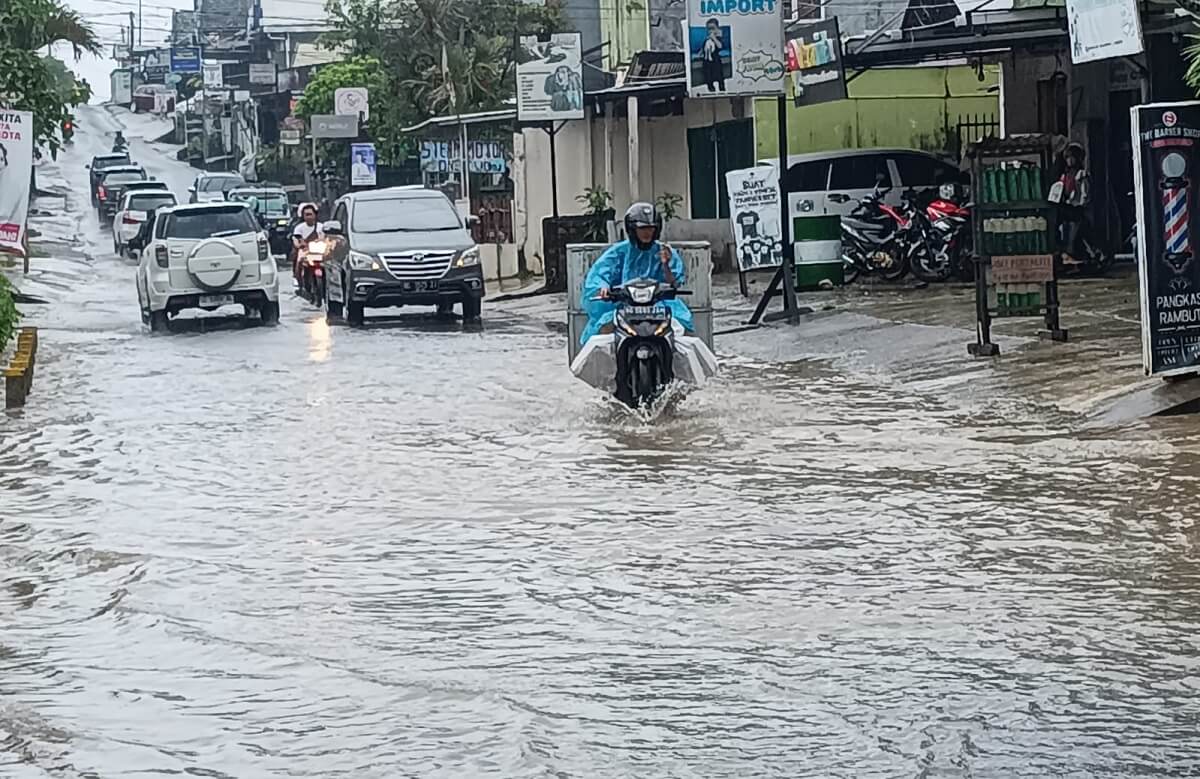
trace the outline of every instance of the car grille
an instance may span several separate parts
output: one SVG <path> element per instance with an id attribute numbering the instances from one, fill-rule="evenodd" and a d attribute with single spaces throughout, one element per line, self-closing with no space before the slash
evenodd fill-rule
<path id="1" fill-rule="evenodd" d="M 442 277 L 448 269 L 456 253 L 452 251 L 425 252 L 415 251 L 395 254 L 381 254 L 380 257 L 388 271 L 396 278 L 406 280 L 437 279 Z"/>

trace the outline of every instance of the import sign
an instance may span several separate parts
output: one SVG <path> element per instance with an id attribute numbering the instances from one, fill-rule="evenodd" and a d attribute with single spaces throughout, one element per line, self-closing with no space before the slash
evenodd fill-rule
<path id="1" fill-rule="evenodd" d="M 1141 312 L 1143 365 L 1147 375 L 1169 375 L 1200 372 L 1200 270 L 1191 236 L 1195 229 L 1200 240 L 1200 222 L 1197 218 L 1197 179 L 1200 174 L 1200 102 L 1136 106 L 1131 109 L 1134 151 L 1135 195 L 1139 228 L 1137 232 Z"/>
<path id="2" fill-rule="evenodd" d="M 359 132 L 357 115 L 311 115 L 312 137 L 328 139 L 347 138 L 355 138 Z"/>
<path id="3" fill-rule="evenodd" d="M 782 0 L 687 0 L 688 10 L 684 33 L 687 61 L 686 69 L 689 92 L 692 96 L 781 95 L 784 85 Z"/>
<path id="4" fill-rule="evenodd" d="M 172 47 L 170 57 L 170 70 L 174 73 L 197 73 L 201 71 L 201 53 L 199 47 Z"/>

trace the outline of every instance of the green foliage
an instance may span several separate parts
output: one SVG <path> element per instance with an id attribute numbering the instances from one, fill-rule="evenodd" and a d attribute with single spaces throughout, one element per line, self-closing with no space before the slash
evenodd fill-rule
<path id="1" fill-rule="evenodd" d="M 0 350 L 4 349 L 14 334 L 20 315 L 16 308 L 13 300 L 11 287 L 6 277 L 0 274 Z"/>
<path id="2" fill-rule="evenodd" d="M 333 90 L 339 86 L 366 86 L 370 91 L 371 116 L 369 132 L 384 163 L 398 163 L 415 149 L 399 130 L 438 115 L 500 109 L 515 93 L 513 28 L 521 35 L 554 32 L 562 27 L 561 12 L 555 3 L 544 6 L 488 0 L 342 0 L 330 2 L 326 8 L 335 29 L 321 38 L 324 45 L 350 53 L 349 61 L 324 67 L 304 93 L 304 116 L 331 110 Z"/>
<path id="3" fill-rule="evenodd" d="M 1182 53 L 1187 66 L 1184 78 L 1187 84 L 1200 95 L 1200 35 L 1190 34 L 1185 37 L 1190 41 L 1184 48 Z"/>
<path id="4" fill-rule="evenodd" d="M 683 203 L 683 198 L 680 194 L 669 192 L 665 192 L 655 199 L 655 205 L 661 216 L 665 224 L 675 219 L 679 216 L 680 209 Z"/>
<path id="5" fill-rule="evenodd" d="M 612 214 L 612 194 L 601 186 L 587 187 L 575 200 L 585 207 L 585 215 L 590 216 L 586 237 L 590 241 L 605 241 L 607 237 L 607 222 Z"/>
<path id="6" fill-rule="evenodd" d="M 77 82 L 67 71 L 68 82 L 54 59 L 36 54 L 38 49 L 60 43 L 69 43 L 77 60 L 83 53 L 99 54 L 101 50 L 99 39 L 76 12 L 69 9 L 56 0 L 3 0 L 0 4 L 0 102 L 10 109 L 34 112 L 35 145 L 48 147 L 54 155 L 60 146 L 59 134 L 62 123 L 71 118 L 70 107 L 88 99 L 92 93 L 86 82 Z"/>

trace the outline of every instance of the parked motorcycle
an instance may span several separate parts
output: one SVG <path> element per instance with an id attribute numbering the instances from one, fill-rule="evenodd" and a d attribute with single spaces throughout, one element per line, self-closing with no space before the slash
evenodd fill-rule
<path id="1" fill-rule="evenodd" d="M 852 283 L 861 275 L 877 274 L 886 280 L 894 281 L 904 277 L 908 271 L 908 250 L 907 236 L 912 224 L 911 216 L 882 200 L 889 190 L 877 187 L 873 192 L 862 199 L 849 216 L 842 219 L 843 282 L 847 284 Z"/>
<path id="2" fill-rule="evenodd" d="M 953 277 L 966 281 L 973 280 L 975 270 L 972 252 L 971 212 L 972 204 L 947 191 L 932 191 L 923 195 L 908 192 L 905 197 L 912 202 L 916 220 L 914 239 L 919 241 L 910 263 L 913 275 L 926 282 L 941 282 Z"/>
<path id="3" fill-rule="evenodd" d="M 318 307 L 322 306 L 325 299 L 325 280 L 323 268 L 323 261 L 328 248 L 326 240 L 318 239 L 309 242 L 303 247 L 299 249 L 296 264 L 296 275 L 299 295 L 310 303 Z"/>

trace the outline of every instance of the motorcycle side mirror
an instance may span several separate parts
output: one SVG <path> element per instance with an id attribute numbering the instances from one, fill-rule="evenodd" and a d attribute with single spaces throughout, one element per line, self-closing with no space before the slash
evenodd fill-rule
<path id="1" fill-rule="evenodd" d="M 331 220 L 324 223 L 322 227 L 323 231 L 326 235 L 344 235 L 343 227 L 340 221 L 335 220 Z"/>

